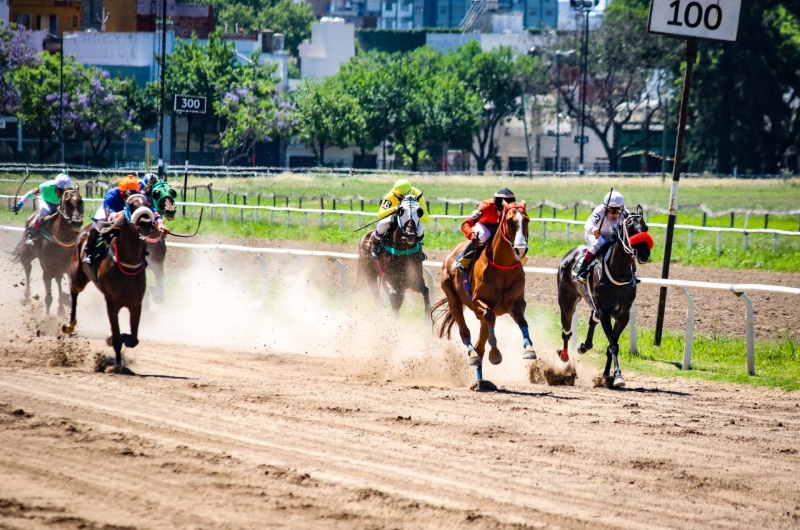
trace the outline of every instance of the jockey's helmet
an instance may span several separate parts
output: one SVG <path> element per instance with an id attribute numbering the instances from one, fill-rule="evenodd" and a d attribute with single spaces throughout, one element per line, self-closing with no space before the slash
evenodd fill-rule
<path id="1" fill-rule="evenodd" d="M 55 184 L 58 189 L 65 189 L 72 186 L 72 182 L 70 177 L 64 173 L 59 173 L 55 178 Z"/>
<path id="2" fill-rule="evenodd" d="M 401 197 L 405 195 L 411 191 L 412 187 L 409 181 L 405 179 L 401 179 L 396 181 L 392 190 L 392 191 L 396 196 Z"/>
<path id="3" fill-rule="evenodd" d="M 146 173 L 142 179 L 141 183 L 144 188 L 148 187 L 155 183 L 158 179 L 157 175 L 154 173 Z"/>
<path id="4" fill-rule="evenodd" d="M 624 207 L 624 199 L 622 194 L 616 191 L 611 191 L 604 196 L 603 203 L 607 208 L 620 208 Z"/>
<path id="5" fill-rule="evenodd" d="M 516 201 L 514 193 L 510 189 L 506 188 L 502 188 L 494 194 L 494 203 L 498 211 L 503 211 L 503 201 L 509 204 Z"/>
<path id="6" fill-rule="evenodd" d="M 131 175 L 128 175 L 119 181 L 119 190 L 123 193 L 129 192 L 132 193 L 139 193 L 139 183 L 135 176 Z"/>

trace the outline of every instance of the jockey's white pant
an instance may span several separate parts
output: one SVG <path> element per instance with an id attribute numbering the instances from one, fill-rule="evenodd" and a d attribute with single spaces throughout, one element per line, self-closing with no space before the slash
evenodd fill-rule
<path id="1" fill-rule="evenodd" d="M 374 234 L 375 239 L 382 238 L 391 227 L 392 223 L 396 223 L 396 215 L 392 215 L 388 216 L 377 223 Z M 424 228 L 422 223 L 418 223 L 417 226 L 416 237 L 421 238 L 424 234 Z"/>
<path id="2" fill-rule="evenodd" d="M 481 246 L 485 245 L 491 238 L 493 234 L 496 230 L 496 228 L 488 226 L 480 222 L 476 222 L 472 228 L 472 232 L 478 235 L 479 242 Z"/>
<path id="3" fill-rule="evenodd" d="M 107 221 L 107 213 L 102 205 L 101 205 L 93 217 L 94 221 L 93 225 L 92 225 L 94 229 L 99 230 L 104 227 L 103 223 Z"/>
<path id="4" fill-rule="evenodd" d="M 603 236 L 595 238 L 593 234 L 587 234 L 586 238 L 586 242 L 589 249 L 588 249 L 592 254 L 597 255 L 602 247 L 606 242 Z"/>
<path id="5" fill-rule="evenodd" d="M 39 208 L 39 212 L 38 217 L 43 218 L 56 212 L 60 204 L 54 204 L 44 201 L 41 197 L 37 197 L 36 200 Z"/>

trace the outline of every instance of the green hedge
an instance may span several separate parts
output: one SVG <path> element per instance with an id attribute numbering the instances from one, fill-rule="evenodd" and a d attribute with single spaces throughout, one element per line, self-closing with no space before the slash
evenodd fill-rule
<path id="1" fill-rule="evenodd" d="M 364 51 L 368 52 L 372 50 L 389 53 L 401 52 L 404 53 L 409 52 L 426 44 L 426 35 L 429 33 L 461 33 L 462 31 L 456 28 L 425 28 L 406 30 L 378 29 L 373 28 L 357 28 L 355 31 L 356 38 L 360 46 Z"/>

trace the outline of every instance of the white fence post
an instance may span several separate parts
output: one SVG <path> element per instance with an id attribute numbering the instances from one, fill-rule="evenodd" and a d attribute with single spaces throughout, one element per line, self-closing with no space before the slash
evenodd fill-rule
<path id="1" fill-rule="evenodd" d="M 738 292 L 734 291 L 734 293 L 744 301 L 746 310 L 746 350 L 747 368 L 749 375 L 755 375 L 754 354 L 754 310 L 751 299 L 749 297 L 745 292 Z"/>
<path id="2" fill-rule="evenodd" d="M 685 334 L 684 354 L 683 357 L 682 369 L 687 370 L 691 369 L 691 359 L 693 335 L 695 319 L 695 305 L 686 288 L 680 288 L 687 302 L 687 310 Z"/>
<path id="3" fill-rule="evenodd" d="M 637 317 L 636 310 L 636 306 L 635 302 L 631 305 L 630 312 L 630 319 L 628 327 L 629 331 L 629 350 L 631 355 L 638 355 L 637 333 L 636 318 Z"/>

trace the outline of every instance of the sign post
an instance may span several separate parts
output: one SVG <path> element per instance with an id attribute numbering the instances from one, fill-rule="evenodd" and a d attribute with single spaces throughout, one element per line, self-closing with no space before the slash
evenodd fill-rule
<path id="1" fill-rule="evenodd" d="M 678 190 L 693 68 L 697 57 L 698 39 L 735 42 L 737 37 L 741 0 L 652 0 L 648 24 L 648 33 L 660 34 L 687 38 L 686 55 L 686 66 L 682 91 L 669 205 L 669 211 L 662 269 L 662 279 L 668 279 L 672 244 L 678 204 Z M 661 287 L 660 291 L 654 345 L 661 345 L 667 291 L 667 287 Z"/>
<path id="2" fill-rule="evenodd" d="M 187 113 L 187 133 L 184 180 L 183 193 L 183 202 L 186 203 L 187 193 L 188 169 L 188 162 L 190 146 L 190 138 L 191 120 L 192 114 L 206 114 L 206 97 L 201 96 L 181 95 L 176 94 L 174 101 L 174 111 L 177 113 Z M 185 218 L 186 213 L 184 204 L 182 213 Z"/>

